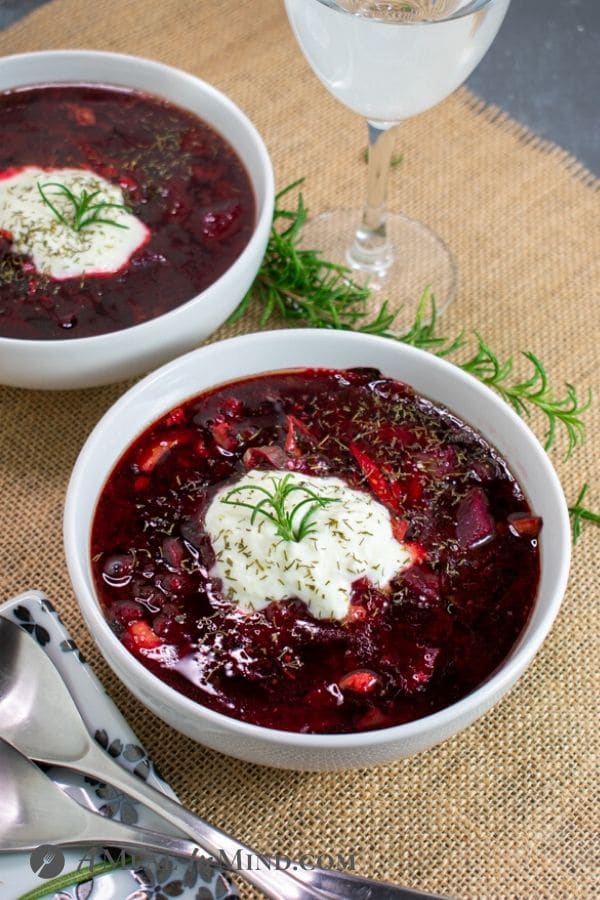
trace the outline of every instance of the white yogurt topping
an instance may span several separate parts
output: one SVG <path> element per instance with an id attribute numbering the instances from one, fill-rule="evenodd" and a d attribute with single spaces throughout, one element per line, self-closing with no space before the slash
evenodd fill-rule
<path id="1" fill-rule="evenodd" d="M 364 576 L 379 588 L 387 586 L 392 577 L 411 563 L 410 550 L 393 537 L 389 511 L 367 493 L 352 489 L 339 478 L 310 476 L 289 472 L 251 470 L 236 483 L 218 490 L 207 510 L 205 526 L 217 558 L 210 574 L 221 579 L 224 594 L 241 610 L 249 612 L 266 607 L 271 600 L 298 598 L 304 601 L 315 617 L 343 619 L 349 610 L 353 582 Z M 252 509 L 223 502 L 233 487 L 246 489 L 228 498 L 254 506 L 266 496 L 252 486 L 260 486 L 273 493 L 274 483 L 280 481 L 287 473 L 294 484 L 304 485 L 320 497 L 334 498 L 326 505 L 315 509 L 309 520 L 315 529 L 299 541 L 283 540 L 275 525 L 259 512 L 251 525 Z M 289 512 L 308 495 L 299 490 L 287 497 L 284 508 Z M 297 524 L 308 507 L 307 503 L 293 520 Z"/>
<path id="2" fill-rule="evenodd" d="M 91 274 L 111 274 L 123 268 L 133 253 L 148 240 L 149 232 L 145 225 L 135 216 L 123 209 L 109 207 L 101 210 L 101 217 L 115 222 L 124 227 L 95 222 L 77 231 L 60 220 L 40 194 L 39 185 L 47 198 L 68 223 L 73 222 L 74 209 L 72 203 L 55 184 L 63 185 L 79 198 L 85 190 L 88 194 L 98 191 L 91 204 L 102 202 L 124 204 L 124 197 L 120 188 L 88 170 L 66 168 L 45 170 L 31 166 L 19 170 L 16 174 L 0 177 L 0 228 L 12 233 L 14 252 L 30 256 L 38 272 L 59 280 Z"/>

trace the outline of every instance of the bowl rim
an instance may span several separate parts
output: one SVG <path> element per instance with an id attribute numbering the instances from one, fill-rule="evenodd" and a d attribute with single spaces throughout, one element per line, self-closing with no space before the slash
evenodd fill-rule
<path id="1" fill-rule="evenodd" d="M 98 627 L 122 660 L 125 668 L 165 704 L 176 704 L 196 717 L 208 729 L 213 725 L 244 738 L 252 738 L 266 744 L 318 750 L 345 750 L 410 740 L 435 732 L 447 732 L 447 727 L 462 719 L 470 721 L 479 716 L 478 710 L 494 705 L 529 665 L 546 637 L 558 613 L 568 581 L 571 552 L 571 535 L 568 508 L 560 482 L 549 457 L 537 437 L 513 409 L 487 386 L 449 361 L 424 350 L 398 342 L 397 351 L 413 361 L 424 361 L 442 374 L 468 383 L 495 409 L 499 409 L 536 452 L 541 469 L 558 507 L 559 515 L 553 529 L 558 534 L 562 552 L 559 575 L 553 583 L 547 609 L 536 624 L 530 619 L 506 658 L 484 682 L 458 701 L 422 718 L 385 728 L 339 734 L 306 734 L 261 726 L 230 717 L 194 701 L 172 688 L 142 665 L 121 643 L 102 614 L 89 571 L 89 529 L 86 538 L 86 559 L 82 560 L 77 552 L 77 530 L 75 524 L 79 487 L 85 478 L 88 457 L 102 440 L 104 430 L 126 413 L 128 406 L 178 368 L 184 368 L 199 358 L 209 367 L 211 355 L 237 352 L 243 345 L 293 341 L 298 334 L 306 341 L 328 343 L 331 339 L 390 347 L 390 339 L 357 332 L 300 328 L 249 333 L 206 345 L 172 360 L 148 375 L 124 393 L 102 416 L 84 443 L 73 469 L 66 495 L 64 511 L 64 543 L 67 565 L 80 609 L 93 638 L 108 662 L 113 665 L 91 626 Z M 171 408 L 171 403 L 158 405 L 148 421 L 153 422 Z M 175 403 L 181 403 L 210 388 L 194 389 Z M 216 383 L 212 387 L 253 377 L 250 373 Z M 135 438 L 128 438 L 120 452 L 120 456 Z M 266 368 L 254 374 L 286 370 Z M 94 508 L 105 483 L 95 493 Z M 88 523 L 91 530 L 93 512 Z M 110 472 L 116 463 L 117 457 L 113 461 Z M 290 366 L 289 370 L 303 366 Z"/>
<path id="2" fill-rule="evenodd" d="M 272 163 L 264 140 L 256 127 L 245 112 L 226 94 L 203 79 L 183 69 L 142 56 L 95 49 L 77 48 L 67 48 L 26 52 L 0 57 L 0 70 L 11 63 L 25 62 L 31 59 L 87 59 L 92 58 L 108 61 L 121 61 L 135 64 L 159 74 L 169 74 L 195 86 L 218 102 L 245 127 L 247 135 L 251 137 L 260 158 L 260 164 L 265 180 L 264 200 L 260 209 L 254 179 L 241 159 L 252 186 L 257 209 L 253 231 L 248 242 L 233 263 L 213 282 L 202 291 L 170 310 L 138 324 L 84 337 L 43 340 L 32 338 L 13 338 L 0 335 L 0 346 L 20 348 L 28 351 L 43 345 L 45 352 L 71 347 L 81 350 L 97 348 L 102 344 L 115 339 L 115 335 L 124 335 L 128 339 L 143 341 L 145 335 L 168 317 L 174 319 L 186 312 L 192 304 L 203 305 L 210 301 L 211 292 L 218 289 L 224 282 L 234 277 L 256 245 L 262 243 L 264 231 L 270 229 L 275 199 L 275 181 Z M 79 82 L 87 84 L 100 84 L 110 87 L 129 87 L 106 81 L 97 81 L 92 77 Z M 31 81 L 14 87 L 0 89 L 0 93 L 22 87 L 42 85 L 40 81 Z M 177 102 L 154 91 L 147 91 L 148 95 L 164 99 L 176 106 Z M 73 84 L 72 79 L 47 81 L 48 84 Z M 207 123 L 219 134 L 218 129 Z"/>

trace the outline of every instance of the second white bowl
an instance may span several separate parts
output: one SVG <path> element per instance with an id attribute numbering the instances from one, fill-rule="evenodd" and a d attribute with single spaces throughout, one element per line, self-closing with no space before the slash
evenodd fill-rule
<path id="1" fill-rule="evenodd" d="M 90 50 L 60 50 L 8 56 L 0 59 L 0 92 L 26 85 L 62 82 L 91 83 L 125 86 L 161 97 L 196 114 L 228 141 L 244 164 L 255 192 L 256 220 L 254 233 L 242 253 L 221 277 L 200 294 L 167 313 L 136 326 L 92 337 L 58 340 L 22 340 L 0 337 L 0 383 L 21 387 L 46 389 L 83 388 L 122 380 L 143 373 L 198 345 L 222 324 L 242 299 L 259 269 L 269 236 L 274 202 L 274 182 L 271 162 L 262 138 L 245 114 L 227 97 L 209 84 L 183 71 L 144 58 Z"/>
<path id="2" fill-rule="evenodd" d="M 251 762 L 296 769 L 327 769 L 384 763 L 425 749 L 454 735 L 482 715 L 505 694 L 533 659 L 557 613 L 567 581 L 570 555 L 570 531 L 568 513 L 562 490 L 549 458 L 531 431 L 503 400 L 458 367 L 430 354 L 387 339 L 346 332 L 306 330 L 263 332 L 214 344 L 175 360 L 133 387 L 110 409 L 91 434 L 76 463 L 67 493 L 64 525 L 68 568 L 87 626 L 110 666 L 141 702 L 176 729 L 211 748 Z M 418 392 L 446 406 L 481 433 L 503 455 L 524 491 L 534 512 L 545 520 L 541 538 L 541 574 L 537 598 L 528 624 L 507 659 L 487 681 L 462 700 L 423 719 L 376 731 L 338 735 L 296 734 L 248 724 L 210 710 L 181 695 L 154 676 L 122 645 L 103 615 L 94 588 L 90 562 L 90 533 L 98 497 L 113 467 L 130 443 L 161 415 L 191 397 L 221 383 L 269 371 L 308 367 L 347 368 L 378 367 L 383 374 L 410 384 Z"/>

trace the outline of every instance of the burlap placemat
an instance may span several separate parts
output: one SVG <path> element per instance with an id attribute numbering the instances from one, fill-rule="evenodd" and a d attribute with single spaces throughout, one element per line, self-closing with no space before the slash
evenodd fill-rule
<path id="1" fill-rule="evenodd" d="M 47 590 L 109 690 L 185 803 L 265 852 L 354 854 L 359 872 L 463 898 L 590 898 L 597 895 L 598 799 L 597 795 L 598 697 L 597 585 L 600 568 L 600 535 L 590 526 L 576 549 L 570 585 L 559 619 L 533 666 L 507 698 L 475 726 L 433 751 L 386 767 L 329 774 L 292 773 L 250 766 L 208 751 L 175 733 L 136 703 L 103 663 L 82 623 L 66 573 L 62 552 L 61 520 L 64 491 L 79 448 L 99 416 L 124 391 L 124 385 L 83 392 L 47 393 L 0 389 L 0 595 L 3 599 L 29 586 Z M 567 153 L 543 143 L 497 111 L 486 109 L 464 91 L 402 127 L 398 140 L 405 161 L 393 174 L 391 205 L 437 228 L 455 250 L 461 271 L 459 297 L 442 321 L 447 332 L 476 327 L 501 355 L 531 348 L 541 356 L 558 388 L 567 380 L 581 388 L 598 387 L 600 320 L 600 241 L 598 184 Z M 220 2 L 120 0 L 55 0 L 0 36 L 0 53 L 63 47 L 90 47 L 138 53 L 189 69 L 229 93 L 251 116 L 270 147 L 279 187 L 305 174 L 305 196 L 311 209 L 361 203 L 365 172 L 360 152 L 366 141 L 362 123 L 329 97 L 306 66 L 292 38 L 279 0 L 224 0 Z M 590 480 L 596 506 L 600 505 L 598 403 L 588 417 L 588 442 L 564 465 L 560 445 L 553 454 L 568 497 L 573 500 L 583 480 Z"/>

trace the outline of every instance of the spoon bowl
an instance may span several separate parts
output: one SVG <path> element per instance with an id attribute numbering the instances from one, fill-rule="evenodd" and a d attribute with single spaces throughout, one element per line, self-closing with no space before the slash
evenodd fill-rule
<path id="1" fill-rule="evenodd" d="M 199 857 L 199 849 L 193 842 L 120 823 L 86 809 L 69 797 L 29 759 L 0 736 L 0 791 L 4 800 L 0 807 L 0 852 L 30 851 L 48 842 L 59 847 L 117 845 L 129 850 L 157 851 L 187 858 Z"/>
<path id="2" fill-rule="evenodd" d="M 46 763 L 66 765 L 83 757 L 91 744 L 91 738 L 64 682 L 48 657 L 22 629 L 4 617 L 0 617 L 0 728 L 3 738 L 17 747 L 22 754 Z M 64 715 L 64 728 L 56 728 L 57 709 Z"/>
<path id="3" fill-rule="evenodd" d="M 31 850 L 44 843 L 66 845 L 72 835 L 79 835 L 83 838 L 86 832 L 86 811 L 62 793 L 40 769 L 4 739 L 0 737 L 0 779 L 3 802 L 0 806 L 0 847 L 2 851 Z M 106 820 L 110 831 L 111 820 Z"/>

